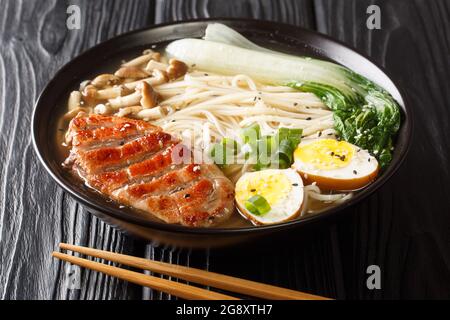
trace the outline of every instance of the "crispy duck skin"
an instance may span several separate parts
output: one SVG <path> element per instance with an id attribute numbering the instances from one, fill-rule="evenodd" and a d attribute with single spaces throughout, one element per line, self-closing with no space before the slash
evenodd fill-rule
<path id="1" fill-rule="evenodd" d="M 194 227 L 210 227 L 228 218 L 234 210 L 234 186 L 215 164 L 196 164 L 186 160 L 192 160 L 192 153 L 176 139 L 161 129 L 144 121 L 112 116 L 90 115 L 81 113 L 70 122 L 65 141 L 71 146 L 70 155 L 63 164 L 74 171 L 91 187 L 114 200 L 156 217 L 166 222 Z"/>

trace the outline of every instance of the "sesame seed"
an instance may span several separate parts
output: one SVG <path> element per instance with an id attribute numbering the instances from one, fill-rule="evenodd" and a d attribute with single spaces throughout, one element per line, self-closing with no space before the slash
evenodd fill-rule
<path id="1" fill-rule="evenodd" d="M 254 192 L 256 192 L 256 189 L 251 189 L 250 191 L 253 193 Z"/>
<path id="2" fill-rule="evenodd" d="M 186 194 L 185 193 L 184 198 L 189 198 L 190 196 L 190 194 Z"/>
<path id="3" fill-rule="evenodd" d="M 312 119 L 313 118 L 309 117 L 305 119 L 308 120 L 308 121 Z"/>
<path id="4" fill-rule="evenodd" d="M 353 172 L 356 176 L 357 172 L 356 169 L 355 171 L 354 169 Z"/>
<path id="5" fill-rule="evenodd" d="M 299 104 L 296 102 L 295 101 L 294 106 L 297 106 Z"/>
<path id="6" fill-rule="evenodd" d="M 298 183 L 294 183 L 291 185 L 295 186 L 298 186 Z"/>

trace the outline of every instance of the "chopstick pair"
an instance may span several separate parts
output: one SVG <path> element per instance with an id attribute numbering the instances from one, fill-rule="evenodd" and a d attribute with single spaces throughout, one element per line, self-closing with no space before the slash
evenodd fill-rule
<path id="1" fill-rule="evenodd" d="M 265 299 L 306 300 L 327 300 L 327 298 L 297 291 L 220 274 L 193 268 L 155 261 L 142 258 L 95 249 L 63 243 L 60 243 L 60 248 L 126 265 L 132 267 L 170 276 L 187 281 L 253 297 Z M 170 294 L 184 299 L 205 300 L 237 300 L 238 298 L 232 296 L 161 278 L 140 273 L 73 256 L 55 251 L 52 256 L 59 259 L 124 280 Z"/>

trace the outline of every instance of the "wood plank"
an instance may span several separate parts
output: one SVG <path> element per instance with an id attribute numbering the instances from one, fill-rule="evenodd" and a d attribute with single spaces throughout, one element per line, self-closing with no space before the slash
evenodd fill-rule
<path id="1" fill-rule="evenodd" d="M 319 30 L 339 39 L 360 50 L 385 67 L 405 89 L 414 111 L 415 130 L 412 147 L 406 162 L 395 177 L 370 199 L 356 208 L 357 214 L 354 219 L 354 228 L 350 225 L 340 226 L 338 233 L 341 243 L 342 254 L 345 258 L 344 267 L 349 298 L 450 298 L 450 252 L 449 248 L 450 240 L 450 202 L 448 198 L 448 183 L 450 176 L 448 161 L 450 154 L 449 146 L 450 110 L 447 105 L 450 98 L 450 84 L 448 77 L 450 70 L 450 19 L 450 3 L 446 1 L 405 0 L 391 1 L 350 0 L 346 1 L 316 0 L 315 5 Z M 382 273 L 382 289 L 369 291 L 366 287 L 366 267 L 373 264 L 379 265 Z M 381 12 L 381 30 L 368 30 L 366 26 L 366 8 L 373 3 L 379 5 Z"/>
<path id="2" fill-rule="evenodd" d="M 67 290 L 65 265 L 53 259 L 50 255 L 60 241 L 91 246 L 102 249 L 135 254 L 139 248 L 132 238 L 126 237 L 89 214 L 53 182 L 39 163 L 32 146 L 30 136 L 30 119 L 34 101 L 47 82 L 60 67 L 82 51 L 117 34 L 153 23 L 153 8 L 147 0 L 119 1 L 95 1 L 81 0 L 70 2 L 79 5 L 81 12 L 81 30 L 70 30 L 66 28 L 68 2 L 55 0 L 33 1 L 13 1 L 1 0 L 0 37 L 1 44 L 0 49 L 0 167 L 2 178 L 0 189 L 0 299 L 124 299 L 140 297 L 141 289 L 96 273 L 85 271 L 81 272 L 81 290 Z"/>
<path id="3" fill-rule="evenodd" d="M 155 15 L 155 23 L 169 22 L 189 19 L 218 17 L 249 18 L 276 21 L 307 27 L 314 27 L 313 3 L 312 0 L 281 0 L 277 1 L 267 0 L 249 0 L 231 1 L 209 0 L 156 0 Z"/>
<path id="4" fill-rule="evenodd" d="M 235 247 L 227 249 L 218 249 L 190 251 L 174 248 L 168 248 L 149 245 L 146 251 L 146 257 L 163 261 L 202 268 L 208 270 L 268 283 L 325 296 L 344 298 L 344 294 L 339 256 L 334 254 L 337 250 L 333 241 L 334 233 L 332 227 L 318 230 L 314 233 L 304 237 L 300 245 L 295 248 L 288 248 L 282 243 L 270 248 L 266 248 L 256 251 L 251 251 Z M 202 1 L 156 0 L 155 21 L 157 23 L 197 18 L 214 17 L 239 17 L 261 19 L 283 22 L 310 28 L 315 28 L 312 1 L 298 1 L 290 0 L 276 1 L 262 0 L 254 1 L 250 0 L 238 1 Z M 171 296 L 148 289 L 144 289 L 144 298 L 151 299 L 171 299 Z"/>

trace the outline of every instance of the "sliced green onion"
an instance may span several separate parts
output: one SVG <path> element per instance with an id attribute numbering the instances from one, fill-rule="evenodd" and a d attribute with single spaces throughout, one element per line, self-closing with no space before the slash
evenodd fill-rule
<path id="1" fill-rule="evenodd" d="M 264 197 L 260 195 L 255 195 L 250 198 L 245 202 L 245 206 L 248 211 L 255 215 L 261 216 L 269 212 L 271 209 L 270 205 Z"/>
<path id="2" fill-rule="evenodd" d="M 223 147 L 229 150 L 232 150 L 234 155 L 237 155 L 238 151 L 238 144 L 236 140 L 230 138 L 226 138 L 226 137 L 221 140 L 221 145 L 222 143 Z"/>
<path id="3" fill-rule="evenodd" d="M 256 144 L 256 141 L 260 138 L 261 132 L 260 125 L 255 123 L 248 127 L 242 129 L 241 136 L 244 143 L 245 144 Z"/>
<path id="4" fill-rule="evenodd" d="M 258 208 L 251 202 L 250 201 L 246 201 L 245 204 L 245 208 L 251 213 L 255 215 L 260 215 L 259 212 Z"/>
<path id="5" fill-rule="evenodd" d="M 275 146 L 274 147 L 275 141 L 274 136 L 265 135 L 267 136 L 262 136 L 261 139 L 259 139 L 257 143 L 258 147 L 258 150 L 259 154 L 264 153 L 265 150 L 265 154 L 269 155 L 273 152 L 271 151 L 274 150 Z"/>
<path id="6" fill-rule="evenodd" d="M 275 137 L 276 142 L 281 143 L 281 141 L 282 141 L 287 139 L 291 141 L 292 145 L 296 146 L 300 143 L 303 130 L 301 129 L 300 129 L 279 128 L 277 133 Z"/>
<path id="7" fill-rule="evenodd" d="M 215 143 L 212 147 L 210 151 L 210 155 L 216 165 L 222 166 L 230 163 L 228 162 L 233 159 L 233 154 L 235 157 L 238 153 L 238 143 L 234 139 L 228 138 L 223 138 L 219 143 Z"/>
<path id="8" fill-rule="evenodd" d="M 293 161 L 294 144 L 289 140 L 287 139 L 280 141 L 280 145 L 279 148 L 275 154 L 274 157 L 274 162 L 278 164 L 279 169 L 284 169 L 289 168 Z"/>

